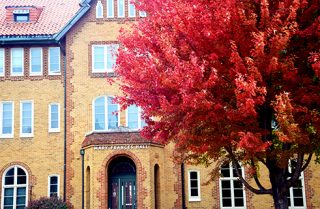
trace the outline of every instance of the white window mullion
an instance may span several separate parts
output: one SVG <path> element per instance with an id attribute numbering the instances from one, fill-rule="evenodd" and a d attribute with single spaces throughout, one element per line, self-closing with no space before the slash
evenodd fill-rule
<path id="1" fill-rule="evenodd" d="M 1 107 L 0 114 L 1 114 L 0 121 L 1 124 L 0 129 L 0 138 L 13 138 L 14 136 L 14 102 L 8 101 L 4 102 L 1 102 L 0 109 Z M 10 123 L 10 127 L 6 127 L 11 129 L 11 132 L 7 132 L 7 130 L 4 130 L 5 126 L 9 125 L 8 124 L 7 120 L 10 120 L 11 124 Z M 9 112 L 7 111 L 5 111 L 5 106 L 6 106 L 9 105 L 11 106 Z M 9 113 L 10 113 L 10 117 L 8 118 L 7 118 Z M 6 123 L 5 121 L 6 119 Z"/>
<path id="2" fill-rule="evenodd" d="M 49 75 L 60 75 L 61 73 L 61 67 L 60 52 L 60 48 L 58 47 L 50 47 L 48 48 L 49 54 L 49 61 L 48 65 L 49 71 Z"/>
<path id="3" fill-rule="evenodd" d="M 189 200 L 190 202 L 197 201 L 201 201 L 200 186 L 200 172 L 196 170 L 189 170 L 188 173 L 188 184 Z M 196 190 L 197 194 L 197 195 L 192 194 L 192 190 L 193 191 Z M 192 183 L 193 183 L 196 182 L 196 188 L 194 184 L 192 187 Z M 192 174 L 197 176 L 194 178 L 195 176 L 192 177 Z"/>
<path id="4" fill-rule="evenodd" d="M 17 167 L 15 167 L 14 170 L 14 182 L 13 189 L 14 187 L 13 192 L 14 192 L 13 195 L 13 207 L 16 208 L 17 190 Z"/>
<path id="5" fill-rule="evenodd" d="M 43 57 L 42 48 L 30 48 L 29 53 L 30 51 L 29 59 L 30 57 L 30 62 L 29 67 L 30 71 L 30 76 L 33 76 L 42 75 L 43 67 Z M 39 61 L 38 63 L 36 62 Z M 37 54 L 38 53 L 40 54 Z"/>
<path id="6" fill-rule="evenodd" d="M 31 101 L 21 101 L 20 104 L 20 137 L 33 137 L 34 117 L 34 113 L 33 102 Z M 30 110 L 27 109 L 26 105 L 30 105 Z M 23 123 L 26 122 L 27 124 Z M 26 128 L 28 129 L 23 129 Z"/>
<path id="7" fill-rule="evenodd" d="M 14 76 L 23 76 L 24 72 L 24 49 L 22 48 L 12 48 L 11 51 L 11 75 Z"/>

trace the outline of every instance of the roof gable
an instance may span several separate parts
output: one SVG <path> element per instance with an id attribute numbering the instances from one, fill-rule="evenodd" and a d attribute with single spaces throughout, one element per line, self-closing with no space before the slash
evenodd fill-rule
<path id="1" fill-rule="evenodd" d="M 0 0 L 0 36 L 5 37 L 20 37 L 24 36 L 29 37 L 37 37 L 41 36 L 45 37 L 49 37 L 54 35 L 61 31 L 70 20 L 76 15 L 80 8 L 79 1 L 75 0 Z M 14 8 L 30 8 L 30 22 L 25 22 L 19 23 L 13 21 L 13 16 L 12 12 L 16 9 Z"/>

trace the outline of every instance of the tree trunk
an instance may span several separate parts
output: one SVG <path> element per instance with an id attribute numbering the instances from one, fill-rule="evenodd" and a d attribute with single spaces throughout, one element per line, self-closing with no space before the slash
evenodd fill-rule
<path id="1" fill-rule="evenodd" d="M 286 187 L 286 170 L 285 168 L 281 168 L 277 166 L 275 161 L 273 161 L 266 163 L 268 164 L 269 172 L 269 176 L 272 187 L 273 196 L 274 204 L 275 209 L 288 209 L 288 200 L 286 194 L 288 190 Z"/>

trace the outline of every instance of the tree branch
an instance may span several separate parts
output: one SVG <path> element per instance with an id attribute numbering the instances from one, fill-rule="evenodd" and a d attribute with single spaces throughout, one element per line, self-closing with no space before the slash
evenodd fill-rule
<path id="1" fill-rule="evenodd" d="M 313 153 L 310 153 L 307 160 L 306 161 L 306 162 L 302 167 L 301 171 L 304 171 L 308 166 L 312 158 Z"/>
<path id="2" fill-rule="evenodd" d="M 251 186 L 243 177 L 241 172 L 240 172 L 238 167 L 241 167 L 233 154 L 231 150 L 226 149 L 229 154 L 230 154 L 233 166 L 235 169 L 239 179 L 245 187 L 251 191 L 252 192 L 256 194 L 272 194 L 272 190 L 271 189 L 265 190 L 261 189 L 257 189 Z"/>
<path id="3" fill-rule="evenodd" d="M 257 175 L 258 174 L 254 174 L 253 176 L 256 183 L 260 190 L 267 190 L 261 183 Z M 253 159 L 251 159 L 251 163 L 253 167 L 255 167 L 255 163 L 254 163 Z"/>

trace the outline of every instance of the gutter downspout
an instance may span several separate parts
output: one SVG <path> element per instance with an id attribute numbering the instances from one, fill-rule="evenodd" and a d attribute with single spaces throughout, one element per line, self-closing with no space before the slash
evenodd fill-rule
<path id="1" fill-rule="evenodd" d="M 185 174 L 184 176 L 185 167 L 183 161 L 181 164 L 181 180 L 182 188 L 181 186 L 182 192 L 181 190 L 182 194 L 182 209 L 187 209 L 185 201 Z"/>
<path id="2" fill-rule="evenodd" d="M 82 197 L 82 202 L 81 206 L 82 204 L 82 209 L 84 209 L 84 160 L 85 150 L 83 149 L 81 149 L 80 152 L 82 163 L 82 186 L 81 184 L 82 191 L 81 189 L 82 195 L 81 193 Z"/>
<path id="3" fill-rule="evenodd" d="M 66 68 L 66 61 L 67 63 L 66 54 L 66 50 L 64 46 L 62 45 L 60 41 L 58 43 L 64 57 L 64 74 L 63 78 L 64 92 L 64 160 L 63 169 L 64 173 L 63 182 L 63 201 L 66 202 L 66 172 L 67 154 L 66 150 L 67 142 L 67 121 L 66 122 L 67 118 L 66 108 L 67 106 L 66 101 L 67 93 L 67 89 L 66 84 L 67 86 L 67 80 L 66 75 L 67 77 Z"/>

